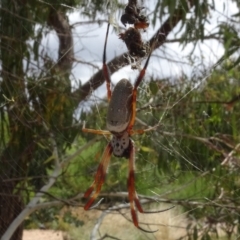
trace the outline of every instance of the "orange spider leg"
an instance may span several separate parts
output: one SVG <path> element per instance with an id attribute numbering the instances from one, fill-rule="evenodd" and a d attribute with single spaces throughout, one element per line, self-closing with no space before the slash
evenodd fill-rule
<path id="1" fill-rule="evenodd" d="M 135 161 L 135 151 L 134 142 L 132 141 L 129 143 L 131 144 L 130 148 L 131 146 L 129 161 L 129 170 L 128 183 L 127 181 L 129 199 L 131 212 L 133 222 L 136 227 L 145 232 L 152 233 L 153 233 L 159 230 L 152 230 L 154 231 L 143 229 L 143 228 L 139 226 L 137 213 L 135 207 L 136 205 L 137 210 L 141 213 L 149 214 L 154 213 L 158 213 L 166 211 L 171 209 L 175 207 L 175 206 L 162 210 L 152 211 L 144 211 L 139 200 L 135 187 Z M 135 206 L 134 204 L 135 202 Z"/>
<path id="2" fill-rule="evenodd" d="M 107 147 L 106 147 L 102 156 L 102 158 L 97 170 L 94 181 L 92 184 L 85 193 L 84 196 L 84 198 L 89 198 L 93 191 L 95 190 L 95 191 L 91 197 L 86 204 L 85 203 L 84 209 L 87 210 L 91 207 L 93 203 L 99 194 L 101 190 L 103 184 L 105 180 L 107 170 L 112 152 L 113 149 L 112 148 L 111 143 L 108 143 Z"/>
<path id="3" fill-rule="evenodd" d="M 130 132 L 131 132 L 135 122 L 136 112 L 136 103 L 137 93 L 137 89 L 142 80 L 145 75 L 146 70 L 149 63 L 150 58 L 151 56 L 151 52 L 148 56 L 148 57 L 143 68 L 140 72 L 135 82 L 132 94 L 132 114 L 131 119 L 128 126 L 127 131 Z"/>
<path id="4" fill-rule="evenodd" d="M 135 161 L 134 163 L 135 155 L 135 149 L 133 141 L 130 141 L 131 146 L 129 162 L 129 170 L 128 183 L 127 181 L 129 200 L 130 204 L 131 214 L 134 225 L 142 231 L 152 233 L 157 231 L 159 230 L 149 231 L 151 230 L 146 230 L 144 229 L 139 226 L 137 213 L 135 207 L 136 204 L 136 206 L 139 212 L 144 213 L 144 212 L 139 201 L 138 196 L 136 192 L 135 185 L 135 173 L 134 175 L 135 167 Z M 134 204 L 135 202 L 135 205 Z"/>
<path id="5" fill-rule="evenodd" d="M 144 129 L 135 129 L 130 131 L 130 135 L 138 134 L 142 134 L 149 131 L 155 130 L 158 126 L 159 125 L 155 125 L 155 126 Z"/>
<path id="6" fill-rule="evenodd" d="M 93 129 L 85 128 L 85 120 L 83 123 L 82 131 L 85 132 L 96 134 L 101 135 L 111 135 L 111 132 L 110 132 L 106 130 L 99 130 Z"/>
<path id="7" fill-rule="evenodd" d="M 110 86 L 111 82 L 110 77 L 109 69 L 106 63 L 106 53 L 107 37 L 109 32 L 109 28 L 110 24 L 108 23 L 106 35 L 104 46 L 103 59 L 103 65 L 102 69 L 104 77 L 106 81 L 107 92 L 108 100 L 109 102 L 111 98 L 111 90 Z"/>

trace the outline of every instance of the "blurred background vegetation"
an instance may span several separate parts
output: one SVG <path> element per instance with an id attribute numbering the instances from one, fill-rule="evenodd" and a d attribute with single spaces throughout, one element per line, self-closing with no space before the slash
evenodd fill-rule
<path id="1" fill-rule="evenodd" d="M 81 18 L 78 25 L 95 24 L 100 26 L 110 19 L 113 26 L 120 25 L 120 17 L 127 2 L 121 1 L 88 1 L 82 0 L 42 1 L 2 0 L 0 8 L 0 64 L 0 188 L 0 237 L 6 232 L 15 218 L 31 203 L 33 207 L 32 211 L 28 211 L 20 221 L 11 239 L 20 240 L 24 228 L 49 228 L 58 229 L 68 232 L 82 228 L 88 223 L 82 214 L 76 215 L 74 209 L 82 209 L 84 205 L 82 195 L 91 184 L 103 151 L 109 139 L 81 132 L 83 120 L 87 122 L 87 127 L 97 129 L 105 129 L 105 119 L 107 107 L 107 97 L 101 98 L 98 104 L 92 104 L 91 93 L 102 85 L 104 81 L 101 70 L 95 69 L 87 82 L 75 84 L 72 69 L 77 61 L 75 57 L 73 35 L 75 25 L 70 25 L 68 19 L 76 10 Z M 224 21 L 216 21 L 213 29 L 209 30 L 209 22 L 213 15 L 218 13 L 219 1 L 177 0 L 156 0 L 154 4 L 154 11 L 149 11 L 147 1 L 139 1 L 149 15 L 150 25 L 156 32 L 168 23 L 169 31 L 172 35 L 159 46 L 165 53 L 161 58 L 167 58 L 170 64 L 177 61 L 174 55 L 168 55 L 165 51 L 174 42 L 184 50 L 189 50 L 186 57 L 189 67 L 195 68 L 190 75 L 181 68 L 181 62 L 177 63 L 182 70 L 181 74 L 161 78 L 155 74 L 148 74 L 138 92 L 136 129 L 159 124 L 157 130 L 133 137 L 136 145 L 137 191 L 148 204 L 159 203 L 174 205 L 180 209 L 179 215 L 184 214 L 184 234 L 173 239 L 238 239 L 240 235 L 240 176 L 240 81 L 239 28 L 240 6 L 238 1 L 222 1 L 223 16 L 229 4 L 235 7 L 235 13 L 226 17 Z M 112 158 L 106 182 L 98 199 L 104 198 L 96 208 L 102 212 L 128 202 L 126 184 L 128 164 L 127 159 Z M 211 65 L 206 62 L 208 51 L 201 52 L 201 60 L 193 58 L 194 51 L 209 40 L 213 40 L 223 48 L 223 54 Z M 54 61 L 44 49 L 42 41 L 53 30 L 58 40 L 58 57 Z M 116 72 L 128 64 L 122 54 L 111 60 L 111 73 Z M 85 68 L 93 63 L 84 61 L 80 67 Z M 133 234 L 130 239 L 147 239 Z M 87 233 L 81 239 L 88 239 L 92 229 Z M 157 225 L 153 220 L 149 225 L 156 229 Z M 122 211 L 120 206 L 115 213 L 124 215 Z M 117 34 L 117 27 L 109 36 L 110 43 L 112 34 Z M 79 234 L 75 234 L 72 238 L 79 239 Z M 127 239 L 116 234 L 117 239 Z"/>

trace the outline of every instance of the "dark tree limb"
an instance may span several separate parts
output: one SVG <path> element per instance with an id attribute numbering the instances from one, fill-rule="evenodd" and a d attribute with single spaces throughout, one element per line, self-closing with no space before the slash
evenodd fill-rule
<path id="1" fill-rule="evenodd" d="M 48 22 L 49 26 L 53 27 L 57 34 L 58 35 L 59 43 L 58 59 L 57 66 L 64 72 L 70 72 L 72 68 L 72 60 L 74 56 L 73 49 L 73 40 L 72 36 L 71 27 L 67 19 L 63 13 L 52 8 L 49 15 Z"/>

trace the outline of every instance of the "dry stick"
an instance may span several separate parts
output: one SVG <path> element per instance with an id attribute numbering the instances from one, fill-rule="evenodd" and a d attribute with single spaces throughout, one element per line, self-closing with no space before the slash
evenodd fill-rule
<path id="1" fill-rule="evenodd" d="M 97 221 L 92 231 L 90 236 L 90 240 L 94 240 L 97 239 L 96 236 L 100 226 L 101 225 L 104 218 L 108 213 L 108 211 L 103 211 L 100 216 L 97 220 Z"/>
<path id="2" fill-rule="evenodd" d="M 216 200 L 214 200 L 203 198 L 205 201 L 206 202 L 201 202 L 196 200 L 174 199 L 168 199 L 151 196 L 151 197 L 139 194 L 139 196 L 141 199 L 141 204 L 147 204 L 155 202 L 156 203 L 168 203 L 177 205 L 181 205 L 186 206 L 186 205 L 193 206 L 197 206 L 201 207 L 204 206 L 215 207 L 219 207 L 234 210 L 240 210 L 240 206 L 236 205 L 235 206 L 231 204 L 228 205 L 226 204 L 217 203 Z M 128 196 L 127 194 L 129 193 L 125 192 L 118 192 L 116 193 L 104 194 L 100 194 L 101 198 L 103 196 L 114 197 L 118 197 Z M 129 208 L 129 203 L 125 204 L 122 204 L 113 208 L 111 208 L 112 211 L 124 209 L 122 208 Z M 108 210 L 109 211 L 110 207 Z"/>
<path id="3" fill-rule="evenodd" d="M 52 173 L 47 184 L 43 186 L 40 190 L 27 205 L 22 211 L 14 220 L 10 225 L 7 230 L 2 237 L 1 240 L 9 240 L 15 231 L 18 227 L 24 220 L 27 216 L 28 216 L 35 210 L 38 203 L 42 196 L 44 196 L 44 192 L 46 192 L 50 189 L 57 179 L 60 174 L 61 174 L 62 168 L 78 155 L 84 150 L 91 146 L 94 142 L 98 141 L 99 137 L 96 137 L 83 146 L 73 154 L 58 164 L 59 160 L 60 159 L 56 160 L 56 163 L 55 168 Z M 52 142 L 55 142 L 55 139 L 51 139 Z M 55 148 L 56 144 L 55 145 L 54 143 L 53 148 Z"/>
<path id="4" fill-rule="evenodd" d="M 240 143 L 238 143 L 234 149 L 228 154 L 222 162 L 221 165 L 223 166 L 224 165 L 232 159 L 234 153 L 235 155 L 236 151 L 237 153 L 239 148 L 240 148 Z"/>

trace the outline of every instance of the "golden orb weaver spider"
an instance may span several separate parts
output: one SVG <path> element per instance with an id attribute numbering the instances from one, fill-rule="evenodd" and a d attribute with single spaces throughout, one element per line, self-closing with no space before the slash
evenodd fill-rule
<path id="1" fill-rule="evenodd" d="M 128 187 L 128 195 L 130 204 L 131 214 L 134 225 L 142 231 L 152 233 L 157 231 L 150 231 L 142 228 L 139 225 L 136 209 L 141 213 L 157 213 L 166 211 L 172 208 L 156 211 L 144 211 L 139 200 L 135 187 L 135 148 L 134 143 L 130 136 L 134 134 L 141 134 L 147 131 L 153 130 L 156 126 L 151 128 L 135 130 L 132 129 L 135 121 L 136 109 L 136 103 L 137 89 L 143 78 L 149 62 L 151 54 L 151 50 L 148 56 L 145 64 L 143 68 L 140 72 L 133 86 L 127 79 L 121 79 L 116 85 L 112 93 L 110 87 L 111 81 L 109 71 L 106 62 L 106 48 L 110 24 L 108 23 L 104 46 L 103 59 L 103 72 L 106 82 L 109 105 L 107 116 L 107 127 L 108 131 L 104 130 L 98 130 L 85 128 L 85 122 L 82 129 L 83 132 L 87 132 L 95 134 L 108 135 L 112 135 L 112 139 L 107 145 L 103 154 L 95 176 L 94 181 L 85 193 L 83 198 L 89 198 L 84 208 L 85 210 L 89 210 L 100 192 L 105 179 L 111 155 L 113 154 L 117 157 L 122 157 L 129 158 L 129 168 L 127 185 Z"/>

